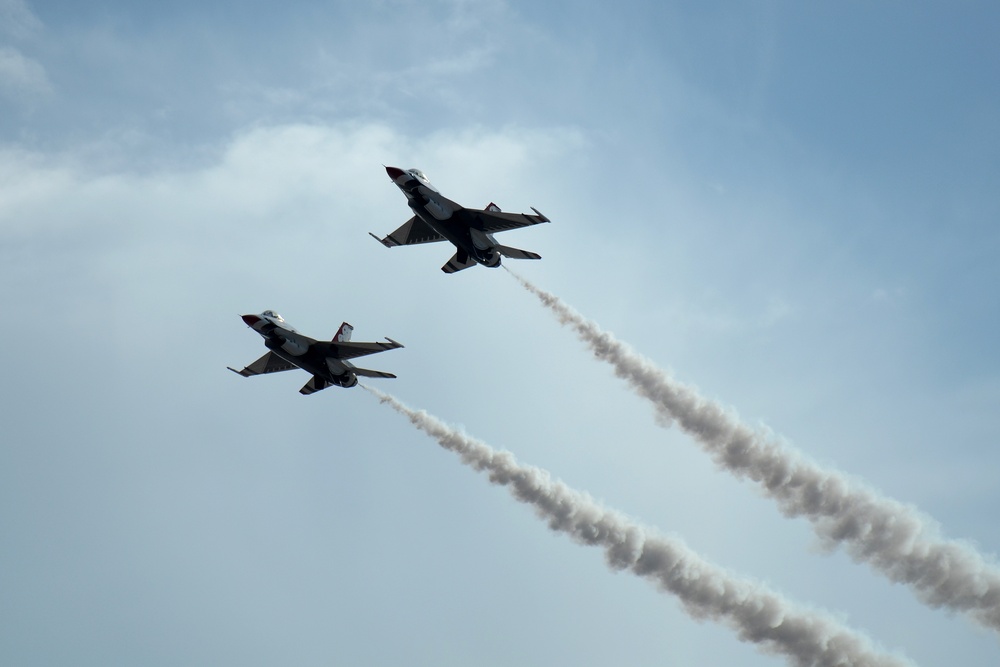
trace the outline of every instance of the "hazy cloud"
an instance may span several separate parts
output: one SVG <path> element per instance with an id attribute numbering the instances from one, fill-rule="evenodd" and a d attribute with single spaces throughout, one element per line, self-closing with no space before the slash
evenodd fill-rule
<path id="1" fill-rule="evenodd" d="M 39 62 L 26 56 L 17 49 L 10 47 L 1 47 L 0 52 L 0 91 L 12 97 L 27 94 L 34 95 L 50 93 L 52 88 L 44 68 Z"/>
<path id="2" fill-rule="evenodd" d="M 43 25 L 23 0 L 0 0 L 0 32 L 14 38 L 22 38 L 27 37 L 41 30 Z"/>

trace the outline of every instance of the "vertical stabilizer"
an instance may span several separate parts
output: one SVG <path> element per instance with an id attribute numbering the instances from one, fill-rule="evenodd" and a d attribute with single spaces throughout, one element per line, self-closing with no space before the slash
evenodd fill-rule
<path id="1" fill-rule="evenodd" d="M 350 341 L 353 330 L 353 326 L 344 321 L 338 331 L 333 338 L 333 342 L 346 342 Z"/>

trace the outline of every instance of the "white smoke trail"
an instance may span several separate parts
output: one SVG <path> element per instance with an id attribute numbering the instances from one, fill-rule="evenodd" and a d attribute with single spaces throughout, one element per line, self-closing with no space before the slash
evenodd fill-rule
<path id="1" fill-rule="evenodd" d="M 908 584 L 927 605 L 964 612 L 988 629 L 1000 633 L 1000 568 L 977 551 L 971 544 L 940 537 L 936 522 L 910 507 L 850 480 L 840 471 L 827 469 L 778 443 L 773 437 L 747 427 L 718 404 L 699 395 L 695 390 L 673 379 L 648 360 L 553 295 L 507 269 L 510 274 L 557 316 L 562 324 L 569 325 L 598 358 L 611 364 L 616 375 L 653 404 L 659 421 L 666 425 L 674 421 L 695 439 L 722 469 L 756 482 L 767 497 L 774 499 L 785 516 L 807 518 L 820 538 L 829 546 L 844 545 L 854 560 L 867 563 L 893 581 Z"/>
<path id="2" fill-rule="evenodd" d="M 649 532 L 622 514 L 604 508 L 587 495 L 571 489 L 544 470 L 519 464 L 510 452 L 498 451 L 460 432 L 423 411 L 413 410 L 386 393 L 361 385 L 381 401 L 409 419 L 412 424 L 435 439 L 442 447 L 458 454 L 464 464 L 489 475 L 490 482 L 507 487 L 516 499 L 532 506 L 552 530 L 568 534 L 578 543 L 603 547 L 609 568 L 627 570 L 654 583 L 657 587 L 678 597 L 688 613 L 696 619 L 712 619 L 731 626 L 742 641 L 753 643 L 765 652 L 782 655 L 797 667 L 902 667 L 912 664 L 905 659 L 878 652 L 866 638 L 823 613 L 798 607 L 760 584 L 741 579 L 703 559 L 678 540 Z"/>

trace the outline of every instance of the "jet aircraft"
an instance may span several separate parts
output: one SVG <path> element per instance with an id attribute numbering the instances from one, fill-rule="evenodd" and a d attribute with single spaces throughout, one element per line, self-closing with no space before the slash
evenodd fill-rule
<path id="1" fill-rule="evenodd" d="M 244 322 L 262 336 L 269 351 L 263 356 L 241 371 L 228 367 L 234 372 L 246 377 L 301 368 L 314 376 L 299 391 L 306 396 L 333 385 L 352 387 L 358 383 L 357 376 L 387 378 L 396 378 L 394 374 L 355 367 L 348 359 L 402 347 L 400 343 L 388 338 L 388 343 L 378 342 L 350 342 L 353 327 L 345 321 L 331 342 L 319 341 L 303 335 L 286 323 L 279 314 L 269 309 L 258 315 L 241 315 Z"/>
<path id="2" fill-rule="evenodd" d="M 537 253 L 501 245 L 493 238 L 493 233 L 551 221 L 532 206 L 535 215 L 504 213 L 493 202 L 483 210 L 465 208 L 440 194 L 419 169 L 402 170 L 395 167 L 386 167 L 386 171 L 394 183 L 403 191 L 414 214 L 406 223 L 382 239 L 371 233 L 373 237 L 387 247 L 443 241 L 450 241 L 458 251 L 441 269 L 446 273 L 453 273 L 470 267 L 477 263 L 489 267 L 498 267 L 501 262 L 501 256 L 514 259 L 541 259 Z"/>

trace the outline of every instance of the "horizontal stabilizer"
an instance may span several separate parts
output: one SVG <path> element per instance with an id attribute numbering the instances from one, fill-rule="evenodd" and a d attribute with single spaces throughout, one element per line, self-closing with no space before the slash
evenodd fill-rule
<path id="1" fill-rule="evenodd" d="M 306 385 L 305 385 L 300 389 L 300 393 L 304 395 L 308 395 L 319 391 L 331 386 L 331 383 L 322 378 L 317 376 L 313 376 Z"/>
<path id="2" fill-rule="evenodd" d="M 385 372 L 361 368 L 351 368 L 350 371 L 356 375 L 359 376 L 375 378 L 396 378 L 397 376 L 393 374 Z"/>
<path id="3" fill-rule="evenodd" d="M 524 250 L 501 245 L 497 245 L 496 249 L 505 257 L 513 259 L 539 259 L 542 257 L 539 254 L 529 251 Z"/>
<path id="4" fill-rule="evenodd" d="M 456 253 L 446 264 L 441 267 L 442 271 L 449 274 L 466 269 L 476 264 L 476 261 L 467 253 L 462 252 L 466 257 L 464 262 L 459 259 L 459 253 Z"/>

